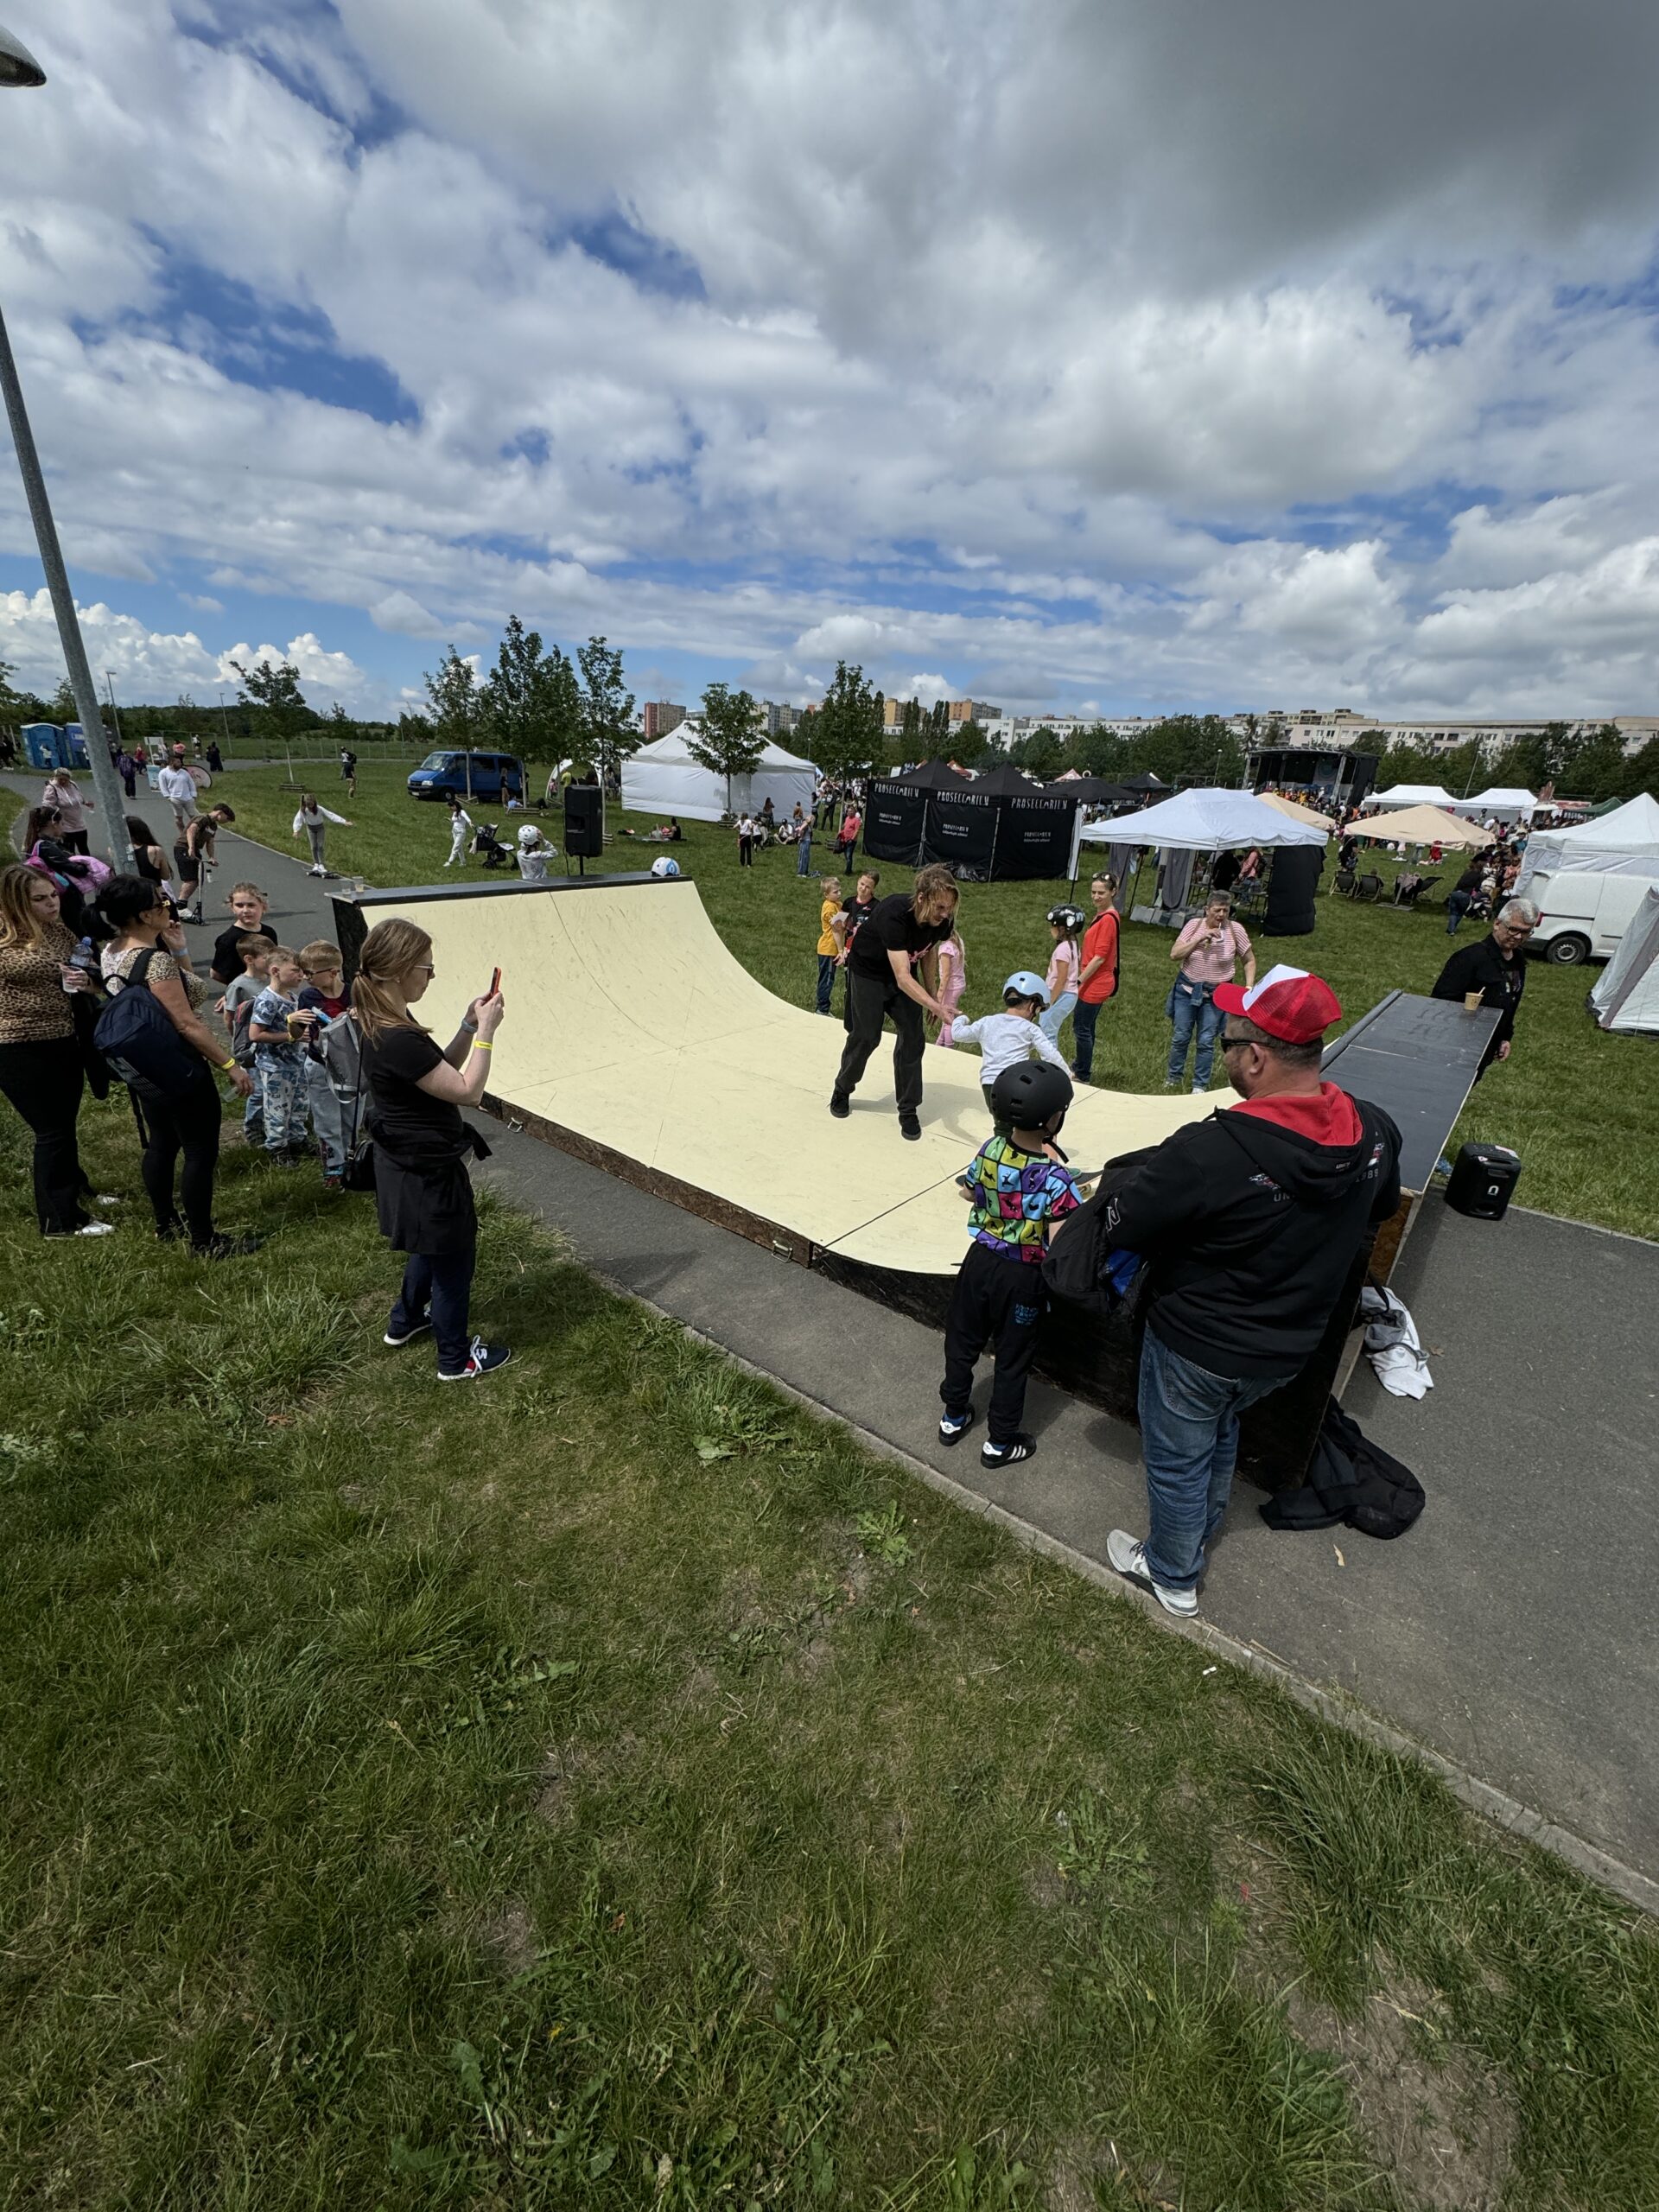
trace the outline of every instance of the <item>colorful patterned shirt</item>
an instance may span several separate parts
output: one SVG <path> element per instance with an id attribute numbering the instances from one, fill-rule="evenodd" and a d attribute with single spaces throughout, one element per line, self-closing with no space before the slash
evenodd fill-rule
<path id="1" fill-rule="evenodd" d="M 1011 1139 L 998 1134 L 981 1147 L 962 1179 L 971 1192 L 969 1224 L 973 1241 L 1031 1264 L 1040 1264 L 1046 1246 L 1045 1224 L 1063 1218 L 1080 1205 L 1074 1177 L 1068 1169 L 1016 1147 Z"/>

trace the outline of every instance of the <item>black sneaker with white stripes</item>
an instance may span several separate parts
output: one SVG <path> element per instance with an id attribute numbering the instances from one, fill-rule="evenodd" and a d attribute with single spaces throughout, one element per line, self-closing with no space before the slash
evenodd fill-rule
<path id="1" fill-rule="evenodd" d="M 505 1364 L 512 1357 L 509 1347 L 487 1343 L 480 1337 L 474 1336 L 466 1363 L 455 1370 L 438 1370 L 438 1379 L 442 1382 L 477 1379 L 492 1373 Z"/>

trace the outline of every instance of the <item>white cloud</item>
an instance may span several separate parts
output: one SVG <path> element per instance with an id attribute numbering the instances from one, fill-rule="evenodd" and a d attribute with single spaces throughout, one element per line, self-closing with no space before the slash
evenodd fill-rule
<path id="1" fill-rule="evenodd" d="M 442 627 L 410 594 L 397 589 L 373 605 L 369 611 L 376 626 L 384 631 L 419 638 L 435 638 Z"/>

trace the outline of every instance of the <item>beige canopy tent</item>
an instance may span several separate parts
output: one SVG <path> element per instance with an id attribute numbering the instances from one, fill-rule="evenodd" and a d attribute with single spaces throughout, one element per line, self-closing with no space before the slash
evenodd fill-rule
<path id="1" fill-rule="evenodd" d="M 1489 831 L 1434 806 L 1421 805 L 1390 812 L 1351 825 L 1351 832 L 1369 842 L 1395 842 L 1427 846 L 1437 842 L 1443 845 L 1476 850 L 1493 842 Z"/>
<path id="2" fill-rule="evenodd" d="M 1262 792 L 1255 794 L 1264 804 L 1292 820 L 1324 830 L 1327 836 L 1334 833 L 1336 827 L 1334 820 L 1315 810 L 1275 793 Z"/>

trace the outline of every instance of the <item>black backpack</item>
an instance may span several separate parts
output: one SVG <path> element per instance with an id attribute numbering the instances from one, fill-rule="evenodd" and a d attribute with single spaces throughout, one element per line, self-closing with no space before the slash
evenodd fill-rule
<path id="1" fill-rule="evenodd" d="M 113 993 L 100 1013 L 92 1033 L 92 1041 L 117 1074 L 127 1084 L 144 1083 L 164 1098 L 180 1098 L 198 1084 L 201 1058 L 182 1038 L 168 1016 L 145 983 L 154 950 L 141 952 L 119 989 Z"/>
<path id="2" fill-rule="evenodd" d="M 1107 1231 L 1106 1216 L 1112 1197 L 1128 1172 L 1150 1156 L 1151 1147 L 1109 1160 L 1102 1170 L 1095 1192 L 1060 1223 L 1048 1244 L 1040 1269 L 1044 1287 L 1052 1298 L 1103 1317 L 1118 1314 L 1126 1304 L 1138 1306 L 1144 1300 L 1149 1270 L 1135 1256 L 1113 1247 Z"/>

